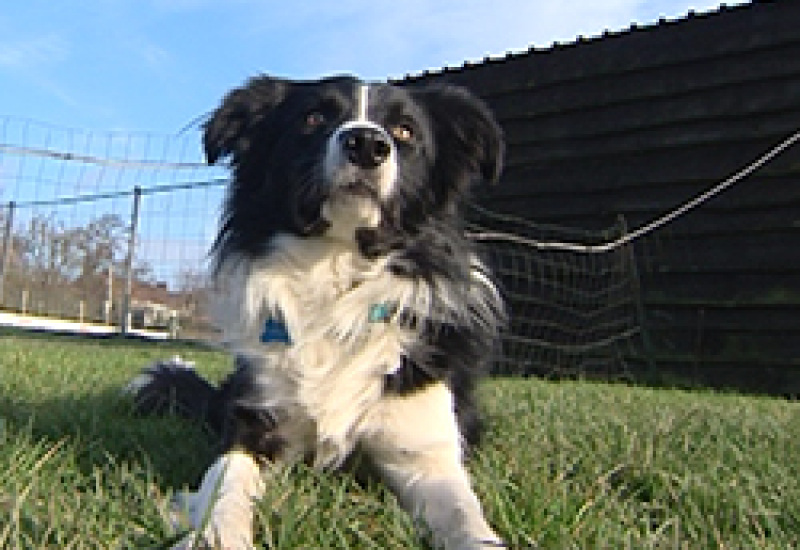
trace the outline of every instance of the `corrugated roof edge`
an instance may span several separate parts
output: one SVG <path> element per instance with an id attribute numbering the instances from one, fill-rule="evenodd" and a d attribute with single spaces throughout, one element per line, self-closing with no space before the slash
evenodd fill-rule
<path id="1" fill-rule="evenodd" d="M 698 13 L 693 10 L 688 11 L 686 15 L 675 18 L 660 17 L 657 22 L 641 24 L 634 22 L 629 27 L 617 31 L 605 30 L 599 35 L 590 37 L 578 36 L 573 41 L 564 43 L 555 42 L 546 47 L 538 47 L 534 45 L 523 51 L 511 51 L 495 56 L 486 56 L 480 61 L 465 61 L 461 66 L 448 66 L 437 69 L 425 69 L 420 72 L 407 74 L 402 77 L 389 80 L 394 83 L 409 82 L 435 76 L 456 73 L 490 64 L 501 63 L 531 55 L 539 55 L 546 54 L 561 50 L 579 47 L 605 40 L 623 37 L 638 32 L 652 32 L 667 26 L 681 25 L 696 20 L 719 16 L 734 12 L 749 10 L 760 4 L 773 4 L 782 0 L 752 0 L 751 2 L 730 6 L 723 3 L 717 9 L 705 12 Z"/>

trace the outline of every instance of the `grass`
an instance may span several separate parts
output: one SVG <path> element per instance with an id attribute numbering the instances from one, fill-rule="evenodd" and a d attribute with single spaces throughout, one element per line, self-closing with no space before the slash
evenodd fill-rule
<path id="1" fill-rule="evenodd" d="M 468 461 L 488 516 L 513 547 L 566 548 L 797 548 L 800 538 L 800 404 L 783 400 L 701 392 L 684 392 L 578 382 L 551 383 L 534 380 L 488 380 L 480 389 L 489 421 L 486 442 Z M 0 548 L 165 548 L 181 535 L 171 524 L 167 504 L 173 492 L 195 485 L 214 455 L 213 444 L 199 428 L 175 418 L 135 418 L 118 390 L 147 362 L 180 353 L 214 379 L 227 370 L 228 358 L 197 347 L 0 333 Z M 275 470 L 257 514 L 257 541 L 265 548 L 427 548 L 391 495 L 378 485 L 359 485 L 348 476 L 322 473 L 298 467 Z"/>

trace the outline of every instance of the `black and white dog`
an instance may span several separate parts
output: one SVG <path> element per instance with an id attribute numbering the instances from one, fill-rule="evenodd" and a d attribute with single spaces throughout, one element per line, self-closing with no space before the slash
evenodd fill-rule
<path id="1" fill-rule="evenodd" d="M 504 315 L 499 291 L 462 230 L 461 206 L 473 183 L 497 181 L 502 162 L 503 144 L 500 129 L 487 108 L 464 89 L 450 86 L 408 87 L 365 83 L 347 76 L 299 83 L 264 76 L 230 92 L 205 125 L 204 144 L 208 162 L 229 158 L 233 174 L 213 255 L 220 322 L 236 356 L 236 371 L 217 389 L 189 370 L 167 362 L 150 368 L 133 386 L 140 410 L 156 409 L 172 398 L 174 406 L 200 417 L 224 434 L 224 453 L 208 470 L 193 501 L 193 521 L 197 532 L 180 544 L 188 548 L 194 537 L 210 547 L 252 548 L 252 506 L 262 493 L 269 463 L 301 460 L 324 468 L 341 466 L 355 451 L 364 456 L 396 493 L 401 503 L 430 529 L 436 546 L 452 550 L 504 547 L 487 523 L 462 463 L 465 447 L 476 440 L 479 420 L 473 397 L 474 383 L 489 362 Z"/>

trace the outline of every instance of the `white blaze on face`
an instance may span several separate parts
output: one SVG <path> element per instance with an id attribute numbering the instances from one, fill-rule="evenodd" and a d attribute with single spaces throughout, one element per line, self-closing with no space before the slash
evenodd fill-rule
<path id="1" fill-rule="evenodd" d="M 346 186 L 356 180 L 368 183 L 373 186 L 381 198 L 388 198 L 392 193 L 397 176 L 397 154 L 391 137 L 382 126 L 369 119 L 370 86 L 366 84 L 359 84 L 355 89 L 354 118 L 344 123 L 333 133 L 328 142 L 324 163 L 324 174 L 331 187 Z M 380 165 L 371 169 L 360 168 L 350 163 L 343 149 L 342 142 L 342 135 L 346 132 L 360 128 L 370 128 L 383 134 L 391 145 L 391 152 L 388 158 Z"/>
<path id="2" fill-rule="evenodd" d="M 368 102 L 369 90 L 369 86 L 366 84 L 361 84 L 358 89 L 357 106 L 357 114 L 356 121 L 363 122 L 367 122 L 368 118 L 367 117 Z"/>

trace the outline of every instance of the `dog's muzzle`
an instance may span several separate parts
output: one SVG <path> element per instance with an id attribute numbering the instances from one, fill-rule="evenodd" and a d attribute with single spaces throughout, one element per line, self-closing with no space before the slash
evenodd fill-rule
<path id="1" fill-rule="evenodd" d="M 345 124 L 334 133 L 329 142 L 325 162 L 325 175 L 332 192 L 341 191 L 351 195 L 366 196 L 378 200 L 391 192 L 397 172 L 396 161 L 396 152 L 391 138 L 382 127 L 370 122 L 360 121 L 352 121 Z"/>

